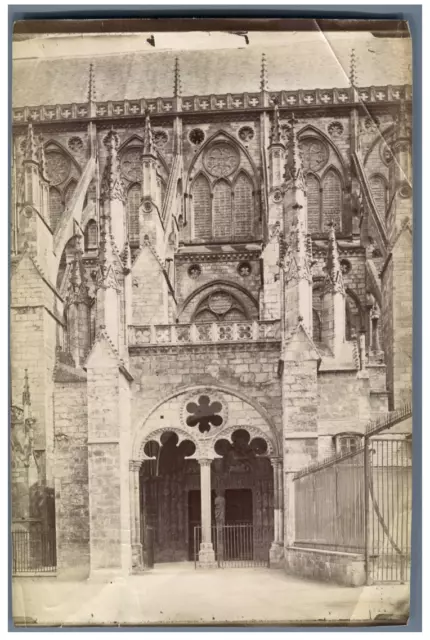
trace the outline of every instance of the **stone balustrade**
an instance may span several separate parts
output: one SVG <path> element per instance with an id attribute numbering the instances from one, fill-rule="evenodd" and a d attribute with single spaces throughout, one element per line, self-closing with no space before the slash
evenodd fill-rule
<path id="1" fill-rule="evenodd" d="M 180 112 L 188 113 L 195 112 L 212 112 L 262 109 L 267 108 L 262 92 L 250 93 L 197 96 L 186 96 L 178 98 L 135 99 L 128 100 L 99 102 L 95 103 L 96 119 L 142 117 L 148 109 L 152 115 L 171 115 Z M 280 107 L 291 108 L 320 106 L 325 107 L 362 103 L 376 103 L 397 102 L 402 98 L 410 101 L 412 92 L 410 85 L 393 86 L 389 85 L 378 87 L 373 86 L 354 89 L 352 87 L 268 92 L 269 99 L 277 99 Z M 71 103 L 59 105 L 45 105 L 20 107 L 12 109 L 13 123 L 18 124 L 29 122 L 44 122 L 95 119 L 90 112 L 88 103 Z"/>
<path id="2" fill-rule="evenodd" d="M 168 345 L 239 342 L 279 341 L 281 337 L 279 320 L 271 320 L 267 321 L 202 323 L 196 324 L 165 324 L 137 326 L 129 326 L 128 340 L 129 346 L 160 345 Z"/>

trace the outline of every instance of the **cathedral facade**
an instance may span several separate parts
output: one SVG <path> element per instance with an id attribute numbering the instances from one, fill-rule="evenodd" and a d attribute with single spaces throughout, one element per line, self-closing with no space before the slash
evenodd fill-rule
<path id="1" fill-rule="evenodd" d="M 269 91 L 267 65 L 263 55 L 260 80 L 250 81 L 249 93 L 183 96 L 178 59 L 170 70 L 173 96 L 99 101 L 97 97 L 97 66 L 89 65 L 86 94 L 70 104 L 13 105 L 11 344 L 12 420 L 12 514 L 14 530 L 26 530 L 40 523 L 55 531 L 56 575 L 86 577 L 99 571 L 140 572 L 152 562 L 195 560 L 205 567 L 216 564 L 216 524 L 249 526 L 253 532 L 253 559 L 279 566 L 295 539 L 294 474 L 308 464 L 358 447 L 367 423 L 410 401 L 412 369 L 412 283 L 411 86 L 356 87 L 353 61 L 349 85 L 341 88 Z"/>

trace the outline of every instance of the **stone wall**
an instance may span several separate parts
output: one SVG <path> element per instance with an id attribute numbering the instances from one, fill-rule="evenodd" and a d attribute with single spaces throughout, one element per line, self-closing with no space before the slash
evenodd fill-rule
<path id="1" fill-rule="evenodd" d="M 57 572 L 59 578 L 86 578 L 89 572 L 90 560 L 89 537 L 88 450 L 87 386 L 85 376 L 81 376 L 81 380 L 72 382 L 65 371 L 56 370 L 57 380 L 62 378 L 64 382 L 55 382 L 55 493 L 57 560 Z"/>
<path id="2" fill-rule="evenodd" d="M 216 387 L 231 388 L 256 401 L 265 409 L 279 429 L 281 429 L 281 391 L 277 371 L 279 356 L 279 345 L 275 343 L 267 344 L 258 344 L 211 346 L 195 346 L 175 348 L 136 348 L 132 351 L 130 364 L 135 379 L 132 404 L 132 424 L 135 429 L 139 428 L 147 414 L 153 407 L 174 392 L 190 387 L 210 385 Z M 245 415 L 242 423 L 246 423 Z"/>
<path id="3" fill-rule="evenodd" d="M 288 574 L 295 575 L 313 580 L 317 580 L 325 582 L 333 582 L 343 586 L 357 587 L 365 585 L 366 577 L 364 559 L 363 555 L 328 551 L 317 549 L 312 549 L 297 547 L 287 547 L 285 550 L 284 562 L 285 569 Z"/>

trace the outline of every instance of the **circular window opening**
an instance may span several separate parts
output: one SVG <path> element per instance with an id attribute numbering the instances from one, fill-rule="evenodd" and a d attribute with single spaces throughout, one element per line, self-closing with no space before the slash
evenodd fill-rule
<path id="1" fill-rule="evenodd" d="M 201 273 L 201 269 L 200 265 L 196 264 L 192 264 L 188 269 L 188 273 L 189 277 L 193 279 L 197 279 L 200 275 Z"/>
<path id="2" fill-rule="evenodd" d="M 243 126 L 239 131 L 239 137 L 242 141 L 246 143 L 251 141 L 254 137 L 254 131 L 251 127 L 247 126 Z"/>
<path id="3" fill-rule="evenodd" d="M 190 131 L 189 138 L 190 142 L 194 145 L 201 145 L 205 138 L 205 134 L 204 133 L 201 129 L 197 128 Z"/>

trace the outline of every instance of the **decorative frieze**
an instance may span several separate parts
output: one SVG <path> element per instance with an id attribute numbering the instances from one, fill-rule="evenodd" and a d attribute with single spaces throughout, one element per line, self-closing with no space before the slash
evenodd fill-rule
<path id="1" fill-rule="evenodd" d="M 186 96 L 181 99 L 182 106 L 173 98 L 159 98 L 152 100 L 138 99 L 113 102 L 96 102 L 96 118 L 105 119 L 111 117 L 118 119 L 143 116 L 148 109 L 152 115 L 177 115 L 176 107 L 185 113 L 200 112 L 220 112 L 248 110 L 262 110 L 266 108 L 262 94 L 245 93 L 232 95 Z M 371 103 L 383 104 L 388 103 L 397 103 L 403 99 L 407 101 L 411 100 L 412 90 L 410 85 L 396 86 L 389 85 L 384 87 L 372 87 L 356 89 L 352 87 L 339 88 L 270 92 L 270 99 L 277 100 L 280 108 L 295 108 L 321 107 L 325 109 L 332 107 Z M 20 107 L 13 109 L 13 122 L 18 124 L 25 122 L 44 122 L 92 119 L 87 104 L 71 103 L 73 104 Z"/>

